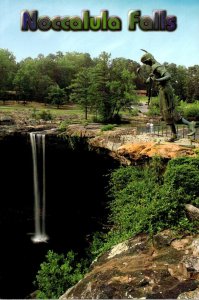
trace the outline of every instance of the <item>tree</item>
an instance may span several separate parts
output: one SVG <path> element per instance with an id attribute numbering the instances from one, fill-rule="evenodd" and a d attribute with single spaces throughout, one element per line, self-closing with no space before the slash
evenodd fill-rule
<path id="1" fill-rule="evenodd" d="M 99 57 L 96 61 L 96 65 L 92 68 L 91 75 L 91 84 L 90 91 L 92 99 L 94 99 L 93 103 L 95 103 L 94 107 L 93 107 L 97 115 L 98 112 L 103 122 L 108 122 L 111 120 L 112 114 L 110 96 L 110 90 L 109 86 L 110 78 L 110 67 L 111 63 L 110 58 L 110 54 L 106 53 L 107 52 L 102 52 Z"/>
<path id="2" fill-rule="evenodd" d="M 15 90 L 19 93 L 20 97 L 20 98 L 25 99 L 33 100 L 36 96 L 37 87 L 36 82 L 37 84 L 39 74 L 38 74 L 35 62 L 32 58 L 28 58 L 26 59 L 20 63 L 20 65 L 13 82 L 14 82 Z"/>
<path id="3" fill-rule="evenodd" d="M 199 65 L 195 65 L 193 66 L 188 68 L 187 75 L 186 87 L 187 93 L 187 98 L 188 102 L 192 102 L 196 100 L 199 100 Z"/>
<path id="4" fill-rule="evenodd" d="M 122 108 L 129 107 L 132 103 L 136 101 L 135 89 L 135 85 L 134 83 L 135 77 L 134 73 L 129 71 L 133 64 L 128 65 L 129 61 L 121 58 L 111 61 L 109 54 L 103 52 L 95 61 L 95 65 L 91 67 L 84 67 L 79 71 L 69 88 L 72 92 L 70 99 L 75 102 L 80 104 L 84 108 L 85 114 L 85 118 L 87 118 L 88 107 L 95 112 L 97 118 L 98 113 L 102 122 L 111 122 L 117 119 Z"/>
<path id="5" fill-rule="evenodd" d="M 4 101 L 6 98 L 6 92 L 9 91 L 13 90 L 13 81 L 15 74 L 17 70 L 17 66 L 14 55 L 12 53 L 5 49 L 0 49 L 0 93 Z"/>
<path id="6" fill-rule="evenodd" d="M 115 59 L 111 61 L 109 54 L 103 52 L 96 61 L 96 66 L 92 70 L 91 77 L 91 92 L 95 98 L 96 108 L 100 115 L 103 122 L 110 122 L 120 119 L 118 118 L 120 110 L 129 106 L 136 101 L 135 86 L 135 75 L 131 70 L 136 66 L 131 61 L 121 58 Z"/>
<path id="7" fill-rule="evenodd" d="M 13 78 L 17 69 L 17 67 L 14 55 L 12 53 L 5 49 L 0 49 L 0 90 L 11 90 L 12 88 L 12 84 Z"/>
<path id="8" fill-rule="evenodd" d="M 49 87 L 55 86 L 55 84 L 52 80 L 48 75 L 44 75 L 40 77 L 36 85 L 37 87 L 35 94 L 36 99 L 38 99 L 45 102 L 46 104 L 46 97 L 49 90 Z"/>
<path id="9" fill-rule="evenodd" d="M 81 105 L 84 110 L 85 114 L 85 118 L 87 121 L 88 112 L 88 108 L 91 104 L 90 85 L 90 69 L 88 68 L 83 68 L 76 76 L 76 78 L 72 80 L 72 83 L 69 88 L 71 89 L 71 91 L 70 100 Z"/>
<path id="10" fill-rule="evenodd" d="M 66 100 L 65 98 L 66 94 L 64 89 L 62 89 L 58 86 L 52 86 L 49 88 L 48 97 L 47 95 L 48 103 L 49 103 L 53 104 L 57 106 L 57 108 L 61 108 L 59 107 L 64 104 Z"/>
<path id="11" fill-rule="evenodd" d="M 82 68 L 92 66 L 92 60 L 89 54 L 85 53 L 79 53 L 73 52 L 64 54 L 60 51 L 55 54 L 57 55 L 51 54 L 45 57 L 43 54 L 39 54 L 36 59 L 28 58 L 20 62 L 18 71 L 13 81 L 15 89 L 20 95 L 20 97 L 32 100 L 40 101 L 44 101 L 47 96 L 49 87 L 58 85 L 61 89 L 65 88 L 69 86 L 76 75 Z"/>
<path id="12" fill-rule="evenodd" d="M 174 90 L 175 95 L 179 97 L 180 100 L 185 100 L 187 95 L 186 94 L 186 87 L 187 73 L 187 69 L 183 66 L 177 66 L 177 65 L 173 63 L 169 64 L 168 63 L 164 63 L 168 71 L 171 75 L 171 84 Z"/>
<path id="13" fill-rule="evenodd" d="M 68 52 L 63 55 L 62 55 L 58 52 L 55 60 L 57 65 L 57 71 L 56 75 L 57 77 L 56 81 L 58 85 L 62 88 L 70 86 L 71 82 L 75 78 L 77 73 L 83 68 L 89 68 L 93 63 L 91 58 L 89 54 L 88 53 Z"/>
<path id="14" fill-rule="evenodd" d="M 117 60 L 113 60 L 111 68 L 111 80 L 109 85 L 110 87 L 111 96 L 112 104 L 112 115 L 116 114 L 117 115 L 118 115 L 121 109 L 124 108 L 128 108 L 134 103 L 137 101 L 137 96 L 135 92 L 135 75 L 134 73 L 129 71 L 128 68 L 127 61 L 124 59 L 115 59 Z"/>
<path id="15" fill-rule="evenodd" d="M 187 75 L 187 71 L 186 67 L 182 66 L 177 66 L 177 74 L 174 86 L 175 93 L 179 98 L 181 100 L 185 100 L 187 96 L 186 87 Z"/>

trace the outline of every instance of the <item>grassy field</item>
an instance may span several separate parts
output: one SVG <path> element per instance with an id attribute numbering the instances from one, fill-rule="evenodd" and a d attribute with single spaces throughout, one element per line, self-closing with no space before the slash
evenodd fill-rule
<path id="1" fill-rule="evenodd" d="M 46 110 L 50 110 L 51 113 L 57 115 L 61 115 L 66 113 L 69 114 L 74 114 L 72 113 L 79 114 L 83 114 L 82 109 L 77 105 L 65 105 L 59 108 L 59 109 L 54 106 L 50 105 L 45 105 L 44 103 L 32 102 L 28 103 L 24 105 L 23 103 L 17 103 L 14 101 L 6 101 L 6 104 L 3 104 L 3 101 L 0 101 L 0 112 L 4 112 L 23 111 L 33 111 L 38 110 L 42 111 Z"/>
<path id="2" fill-rule="evenodd" d="M 39 125 L 42 122 L 48 121 L 52 123 L 60 124 L 62 127 L 68 124 L 79 123 L 85 123 L 84 113 L 80 106 L 76 105 L 65 105 L 59 108 L 59 109 L 54 106 L 50 105 L 46 105 L 43 103 L 33 102 L 29 102 L 24 105 L 23 102 L 19 103 L 15 101 L 8 101 L 4 104 L 0 100 L 0 118 L 8 116 L 12 118 L 16 124 L 22 125 L 23 124 Z M 92 121 L 92 115 L 88 115 L 87 123 Z"/>
<path id="3" fill-rule="evenodd" d="M 14 117 L 15 120 L 22 120 L 27 121 L 31 119 L 39 120 L 40 119 L 46 120 L 61 121 L 67 120 L 67 122 L 71 123 L 76 122 L 85 123 L 85 116 L 83 109 L 79 105 L 75 104 L 66 104 L 58 108 L 52 105 L 45 105 L 44 103 L 32 102 L 28 102 L 24 105 L 22 101 L 18 103 L 15 101 L 7 101 L 4 103 L 0 100 L 0 116 L 9 116 Z M 126 109 L 120 112 L 122 116 L 126 119 L 130 119 L 137 114 L 133 115 L 133 110 Z M 95 117 L 92 113 L 88 113 L 88 119 L 86 122 L 94 122 Z M 147 97 L 140 96 L 139 103 L 146 103 Z M 139 110 L 139 106 L 135 111 L 135 112 Z"/>

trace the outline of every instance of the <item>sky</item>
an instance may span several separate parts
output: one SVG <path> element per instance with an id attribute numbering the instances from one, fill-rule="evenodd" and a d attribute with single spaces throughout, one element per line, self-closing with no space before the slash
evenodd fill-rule
<path id="1" fill-rule="evenodd" d="M 59 51 L 66 52 L 70 52 L 74 51 L 78 52 L 89 53 L 92 57 L 96 57 L 103 51 L 110 53 L 112 58 L 119 57 L 124 57 L 139 62 L 143 52 L 139 49 L 144 49 L 153 54 L 157 61 L 162 62 L 175 63 L 178 65 L 191 66 L 199 63 L 199 0 L 0 0 L 0 48 L 8 49 L 15 55 L 17 62 L 27 57 L 35 58 L 39 54 L 47 55 Z M 89 10 L 92 16 L 96 16 L 100 15 L 101 10 L 109 10 L 109 17 L 114 15 L 120 17 L 122 21 L 122 30 L 116 32 L 106 31 L 108 32 L 99 31 L 95 32 L 91 31 L 84 32 L 64 31 L 57 32 L 52 30 L 45 32 L 40 31 L 32 32 L 22 32 L 20 26 L 20 15 L 22 10 L 38 10 L 40 17 L 45 15 L 52 17 L 59 15 L 62 16 L 81 16 L 83 10 Z M 142 31 L 138 28 L 134 31 L 128 31 L 128 12 L 131 10 L 141 10 L 142 16 L 147 15 L 152 16 L 153 10 L 166 10 L 168 15 L 175 15 L 177 18 L 177 29 L 172 32 L 155 32 L 157 31 L 146 32 Z"/>

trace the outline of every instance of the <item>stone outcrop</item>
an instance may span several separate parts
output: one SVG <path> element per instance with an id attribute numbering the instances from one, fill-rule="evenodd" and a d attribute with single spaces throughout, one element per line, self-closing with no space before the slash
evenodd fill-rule
<path id="1" fill-rule="evenodd" d="M 162 143 L 150 142 L 141 142 L 139 143 L 132 143 L 126 144 L 120 147 L 117 151 L 118 154 L 125 157 L 130 159 L 131 160 L 138 160 L 146 157 L 161 156 L 161 157 L 170 159 L 182 156 L 195 156 L 195 154 L 194 150 L 187 145 L 188 146 L 183 146 L 178 144 L 166 142 Z"/>
<path id="2" fill-rule="evenodd" d="M 141 299 L 190 299 L 190 297 L 198 297 L 199 293 L 199 236 L 185 236 L 179 239 L 175 238 L 171 231 L 167 230 L 158 234 L 151 241 L 148 236 L 143 234 L 128 240 L 115 246 L 109 251 L 98 258 L 92 265 L 89 272 L 82 280 L 64 294 L 60 299 L 130 299 L 136 298 Z"/>
<path id="3" fill-rule="evenodd" d="M 49 135 L 86 138 L 90 147 L 94 148 L 98 151 L 104 152 L 120 162 L 122 165 L 129 165 L 135 162 L 146 160 L 156 155 L 160 156 L 166 159 L 169 159 L 181 156 L 195 156 L 196 150 L 199 149 L 199 143 L 190 141 L 192 140 L 184 138 L 173 143 L 165 142 L 165 137 L 160 136 L 153 134 L 137 134 L 137 129 L 134 127 L 115 127 L 114 130 L 102 131 L 102 125 L 97 123 L 93 123 L 86 125 L 76 124 L 68 125 L 65 131 L 60 131 L 57 124 L 50 121 L 42 122 L 38 123 L 20 125 L 19 121 L 16 125 L 9 126 L 5 125 L 1 125 L 0 130 L 0 139 L 1 139 L 8 135 L 23 134 L 27 134 L 32 131 L 42 131 Z"/>
<path id="4" fill-rule="evenodd" d="M 148 134 L 137 134 L 137 129 L 133 127 L 116 127 L 114 130 L 102 132 L 100 124 L 91 124 L 86 126 L 75 124 L 77 125 L 69 125 L 66 132 L 64 133 L 70 136 L 74 136 L 84 137 L 88 138 L 88 143 L 93 147 L 99 149 L 103 149 L 107 150 L 107 153 L 125 165 L 129 165 L 133 162 L 148 159 L 154 156 L 159 156 L 168 159 L 184 156 L 196 156 L 196 149 L 199 148 L 199 144 L 190 140 L 186 138 L 181 139 L 173 143 L 165 142 L 166 138 L 160 136 Z"/>

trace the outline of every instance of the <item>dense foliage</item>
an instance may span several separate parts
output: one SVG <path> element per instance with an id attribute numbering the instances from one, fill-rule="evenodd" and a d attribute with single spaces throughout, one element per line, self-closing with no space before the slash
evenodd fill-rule
<path id="1" fill-rule="evenodd" d="M 135 86 L 134 82 L 135 74 L 129 71 L 127 60 L 123 59 L 111 60 L 109 54 L 103 52 L 95 61 L 95 65 L 89 68 L 85 68 L 78 72 L 69 88 L 71 92 L 70 97 L 72 101 L 80 104 L 83 108 L 85 112 L 85 117 L 87 120 L 87 113 L 89 108 L 94 113 L 97 120 L 104 122 L 113 122 L 117 117 L 117 119 L 122 108 L 127 108 L 131 106 L 131 104 L 136 102 L 137 98 L 135 92 Z"/>
<path id="2" fill-rule="evenodd" d="M 41 264 L 41 268 L 38 272 L 35 284 L 38 289 L 37 292 L 37 298 L 42 299 L 56 299 L 60 297 L 66 290 L 66 289 L 70 287 L 79 281 L 83 276 L 86 271 L 86 261 L 78 263 L 76 262 L 75 255 L 73 251 L 69 251 L 66 256 L 66 257 L 62 254 L 58 254 L 54 252 L 49 250 L 46 256 L 46 260 Z"/>
<path id="3" fill-rule="evenodd" d="M 184 205 L 189 203 L 199 207 L 199 192 L 198 188 L 199 176 L 199 158 L 177 158 L 170 161 L 164 171 L 164 166 L 159 158 L 155 158 L 147 167 L 122 167 L 112 173 L 111 181 L 110 195 L 112 199 L 110 203 L 110 215 L 109 220 L 112 228 L 107 234 L 98 234 L 94 235 L 93 243 L 91 251 L 96 255 L 108 249 L 113 245 L 137 234 L 145 232 L 152 235 L 161 230 L 171 228 L 177 231 L 188 232 L 197 231 L 199 227 L 199 223 L 188 219 L 186 213 Z"/>

